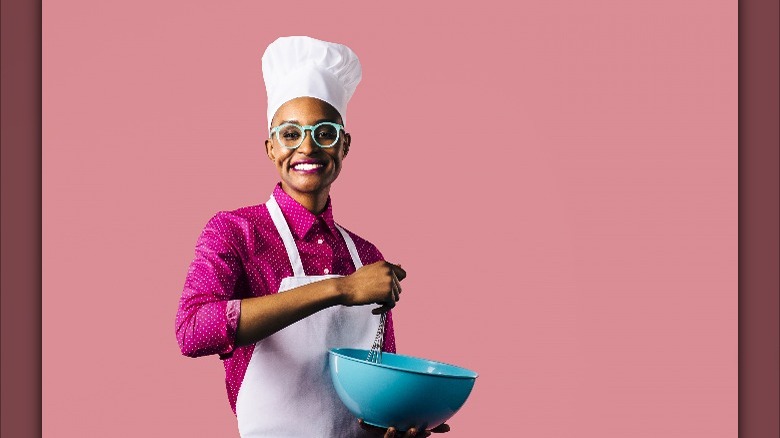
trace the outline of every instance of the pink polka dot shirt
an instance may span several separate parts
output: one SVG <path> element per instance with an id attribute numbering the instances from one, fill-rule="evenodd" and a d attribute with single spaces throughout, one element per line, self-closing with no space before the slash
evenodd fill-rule
<path id="1" fill-rule="evenodd" d="M 241 310 L 241 299 L 276 293 L 283 278 L 292 276 L 293 272 L 283 242 L 273 223 L 265 203 L 229 211 L 218 212 L 209 220 L 196 243 L 195 256 L 188 270 L 176 318 L 176 335 L 182 354 L 192 357 L 216 354 L 223 360 L 227 393 L 231 408 L 235 414 L 236 398 L 255 345 L 235 347 L 235 337 Z M 330 197 L 324 212 L 315 216 L 283 191 L 279 183 L 273 192 L 294 237 L 306 275 L 349 275 L 355 271 L 348 249 L 334 223 Z M 367 265 L 384 259 L 374 245 L 347 230 L 354 241 L 362 263 Z M 396 352 L 392 316 L 388 313 L 385 334 L 384 351 Z"/>

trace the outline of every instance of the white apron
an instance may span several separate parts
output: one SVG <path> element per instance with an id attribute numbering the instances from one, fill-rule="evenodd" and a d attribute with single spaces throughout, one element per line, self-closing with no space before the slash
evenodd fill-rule
<path id="1" fill-rule="evenodd" d="M 336 393 L 329 374 L 328 349 L 341 347 L 370 348 L 377 331 L 380 317 L 372 314 L 366 306 L 333 306 L 320 311 L 293 324 L 256 343 L 237 397 L 236 410 L 239 431 L 242 438 L 311 437 L 353 437 L 372 436 L 360 429 L 356 418 L 346 409 Z M 282 280 L 278 293 L 321 280 L 340 277 L 336 275 L 309 276 L 305 274 L 295 242 L 279 206 L 273 197 L 266 203 L 272 219 L 284 243 L 294 274 Z M 343 236 L 356 269 L 362 266 L 355 244 L 345 230 L 337 225 L 339 232 Z"/>

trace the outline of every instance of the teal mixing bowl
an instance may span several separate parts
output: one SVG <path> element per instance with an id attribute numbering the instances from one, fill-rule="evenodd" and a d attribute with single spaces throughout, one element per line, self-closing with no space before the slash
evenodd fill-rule
<path id="1" fill-rule="evenodd" d="M 471 392 L 478 374 L 467 369 L 439 362 L 397 354 L 383 353 L 381 364 L 367 361 L 369 350 L 339 348 L 330 350 L 329 355 L 330 372 L 337 394 L 350 412 L 368 424 L 384 428 L 392 426 L 401 431 L 414 427 L 431 429 L 445 422 L 461 408 Z"/>

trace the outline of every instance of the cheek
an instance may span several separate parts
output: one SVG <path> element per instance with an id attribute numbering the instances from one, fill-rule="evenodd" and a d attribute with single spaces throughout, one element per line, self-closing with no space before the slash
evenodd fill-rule
<path id="1" fill-rule="evenodd" d="M 284 165 L 285 161 L 287 161 L 291 154 L 289 150 L 283 149 L 279 147 L 275 147 L 273 150 L 274 154 L 274 160 L 273 160 L 276 165 L 280 167 Z"/>
<path id="2" fill-rule="evenodd" d="M 333 151 L 332 150 L 332 155 L 336 161 L 341 162 L 344 158 L 346 154 L 346 150 L 344 145 L 340 145 L 337 150 Z"/>
<path id="3" fill-rule="evenodd" d="M 344 154 L 340 151 L 339 151 L 332 154 L 331 153 L 331 158 L 333 162 L 336 167 L 340 167 L 343 163 Z"/>

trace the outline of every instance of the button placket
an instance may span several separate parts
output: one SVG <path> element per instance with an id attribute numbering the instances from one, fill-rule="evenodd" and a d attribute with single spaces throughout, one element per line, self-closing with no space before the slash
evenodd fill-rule
<path id="1" fill-rule="evenodd" d="M 325 235 L 323 227 L 318 228 L 320 229 L 314 229 L 309 241 L 309 251 L 306 252 L 314 256 L 314 265 L 315 272 L 319 272 L 323 275 L 328 275 L 335 271 L 333 266 L 334 258 L 334 251 L 327 236 Z"/>

